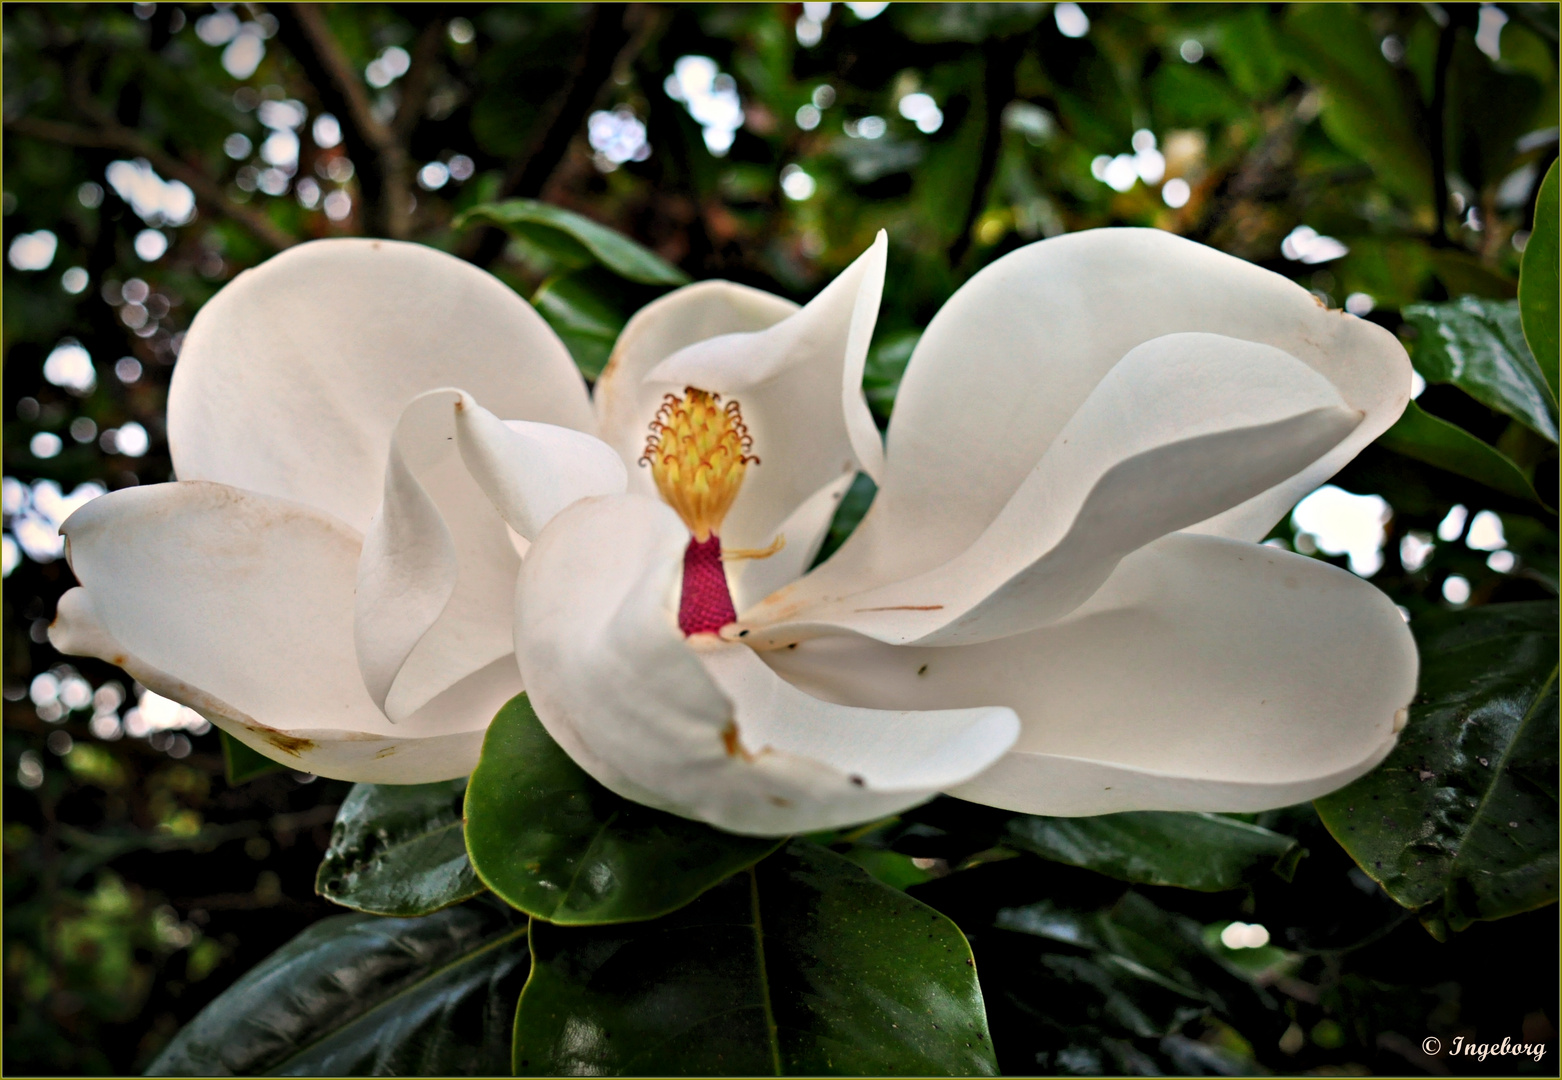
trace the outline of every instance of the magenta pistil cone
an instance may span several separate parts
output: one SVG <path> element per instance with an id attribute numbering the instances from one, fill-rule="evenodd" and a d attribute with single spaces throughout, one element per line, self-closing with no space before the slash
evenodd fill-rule
<path id="1" fill-rule="evenodd" d="M 682 590 L 679 614 L 679 627 L 686 635 L 717 632 L 724 626 L 737 620 L 721 557 L 721 541 L 713 532 L 706 541 L 702 542 L 692 537 L 685 551 Z"/>

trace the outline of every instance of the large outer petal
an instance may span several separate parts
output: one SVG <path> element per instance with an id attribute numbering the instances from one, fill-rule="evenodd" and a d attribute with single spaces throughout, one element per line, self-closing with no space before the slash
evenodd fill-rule
<path id="1" fill-rule="evenodd" d="M 462 776 L 475 765 L 484 730 L 497 707 L 521 688 L 510 658 L 478 671 L 399 724 L 392 725 L 371 701 L 358 674 L 353 645 L 353 591 L 360 541 L 353 529 L 308 506 L 215 483 L 187 482 L 128 489 L 94 500 L 64 523 L 71 565 L 83 587 L 69 592 L 50 635 L 62 650 L 94 654 L 125 668 L 143 684 L 198 711 L 261 752 L 304 770 L 355 781 L 412 783 Z"/>
<path id="2" fill-rule="evenodd" d="M 893 644 L 966 644 L 1023 632 L 1053 621 L 1088 599 L 1124 555 L 1168 533 L 1186 528 L 1280 482 L 1331 448 L 1362 420 L 1322 375 L 1274 347 L 1212 334 L 1188 333 L 1159 337 L 1130 350 L 1095 387 L 989 527 L 965 551 L 932 570 L 861 592 L 834 562 L 766 599 L 724 635 L 745 631 L 755 646 L 770 646 L 833 630 L 850 630 Z"/>
<path id="3" fill-rule="evenodd" d="M 589 432 L 595 430 L 584 383 L 563 345 L 532 307 L 494 277 L 458 259 L 422 245 L 367 239 L 331 239 L 299 245 L 240 275 L 200 309 L 187 335 L 171 386 L 168 409 L 169 440 L 176 472 L 183 480 L 212 480 L 299 501 L 329 512 L 363 533 L 379 504 L 390 435 L 405 404 L 424 390 L 459 385 L 503 419 L 542 421 Z"/>
<path id="4" fill-rule="evenodd" d="M 538 717 L 574 760 L 606 786 L 629 798 L 738 832 L 773 835 L 841 826 L 904 809 L 984 769 L 1011 745 L 1019 724 L 1003 706 L 937 711 L 846 709 L 810 698 L 782 682 L 747 648 L 709 637 L 685 641 L 672 615 L 686 530 L 670 508 L 638 495 L 584 499 L 557 516 L 528 551 L 517 593 L 516 648 L 520 667 Z"/>
<path id="5" fill-rule="evenodd" d="M 739 402 L 761 464 L 748 468 L 743 488 L 720 531 L 725 548 L 763 548 L 779 533 L 785 535 L 787 549 L 767 562 L 736 565 L 730 570 L 739 607 L 806 570 L 823 539 L 836 503 L 858 468 L 877 476 L 882 470 L 882 445 L 861 389 L 862 374 L 882 292 L 888 243 L 882 233 L 873 246 L 800 310 L 775 297 L 723 283 L 690 286 L 645 308 L 627 327 L 596 392 L 604 436 L 631 463 L 641 458 L 648 426 L 663 395 L 694 386 Z M 647 468 L 635 467 L 631 490 L 653 495 Z"/>
<path id="6" fill-rule="evenodd" d="M 1196 527 L 1197 532 L 1259 540 L 1292 504 L 1331 475 L 1394 422 L 1408 401 L 1411 365 L 1397 340 L 1381 328 L 1345 313 L 1323 310 L 1307 291 L 1282 277 L 1202 245 L 1153 229 L 1101 229 L 1063 236 L 1024 247 L 975 274 L 936 315 L 917 347 L 900 388 L 887 441 L 885 476 L 871 511 L 835 558 L 840 577 L 872 585 L 912 576 L 956 556 L 990 524 L 1099 381 L 1129 350 L 1156 337 L 1181 332 L 1207 332 L 1269 345 L 1287 352 L 1325 376 L 1364 421 L 1332 450 L 1285 481 Z"/>
<path id="7" fill-rule="evenodd" d="M 943 708 L 1005 703 L 1020 715 L 1024 731 L 1009 754 L 985 774 L 949 791 L 963 798 L 1030 813 L 1066 816 L 1137 810 L 1256 811 L 1318 797 L 1367 772 L 1391 750 L 1415 687 L 1418 660 L 1411 634 L 1391 602 L 1373 586 L 1326 564 L 1276 549 L 1206 536 L 1176 534 L 1129 555 L 1092 599 L 1065 619 L 1041 630 L 979 645 L 943 648 L 899 648 L 857 637 L 820 638 L 762 655 L 777 671 L 808 693 L 843 703 L 879 708 Z"/>

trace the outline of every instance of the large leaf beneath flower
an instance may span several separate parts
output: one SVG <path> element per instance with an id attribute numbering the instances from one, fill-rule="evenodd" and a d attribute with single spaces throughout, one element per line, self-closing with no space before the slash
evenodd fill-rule
<path id="1" fill-rule="evenodd" d="M 475 896 L 485 888 L 468 861 L 462 830 L 461 809 L 466 779 L 418 785 L 355 785 L 338 812 L 329 847 L 317 874 L 316 891 L 337 904 L 374 914 L 404 916 L 424 915 Z"/>
<path id="2" fill-rule="evenodd" d="M 1415 624 L 1423 661 L 1420 693 L 1413 704 L 1410 724 L 1383 765 L 1348 787 L 1315 802 L 1324 823 L 1368 875 L 1404 906 L 1423 910 L 1423 920 L 1437 933 L 1444 924 L 1458 931 L 1477 919 L 1495 919 L 1556 901 L 1558 885 L 1558 604 L 1549 601 L 1487 606 L 1448 617 L 1418 619 Z"/>
<path id="3" fill-rule="evenodd" d="M 1519 286 L 1519 300 L 1525 337 L 1555 399 L 1562 393 L 1558 383 L 1559 283 L 1559 222 L 1558 165 L 1554 160 L 1541 186 L 1535 208 L 1533 228 L 1522 259 Z"/>
<path id="4" fill-rule="evenodd" d="M 1529 502 L 1542 502 L 1528 479 L 1515 463 L 1504 454 L 1455 425 L 1423 411 L 1415 401 L 1411 401 L 1398 421 L 1378 439 L 1378 443 L 1393 451 L 1478 482 L 1506 495 Z"/>
<path id="5" fill-rule="evenodd" d="M 690 279 L 685 274 L 633 240 L 584 216 L 549 204 L 527 199 L 513 199 L 472 207 L 457 218 L 453 227 L 460 229 L 475 221 L 483 221 L 498 225 L 542 249 L 557 261 L 571 268 L 585 267 L 595 261 L 627 280 L 654 285 L 682 285 Z"/>
<path id="6" fill-rule="evenodd" d="M 687 904 L 709 888 L 775 850 L 781 840 L 738 836 L 625 800 L 594 781 L 549 737 L 523 693 L 504 705 L 491 724 L 465 797 L 466 841 L 471 860 L 482 880 L 508 903 L 532 915 L 568 926 L 653 919 Z"/>
<path id="7" fill-rule="evenodd" d="M 389 919 L 355 913 L 317 922 L 249 972 L 200 1012 L 148 1067 L 148 1075 L 495 1075 L 508 1071 L 510 1025 L 515 1004 L 528 971 L 525 920 L 497 903 L 480 900 L 415 919 Z"/>
<path id="8" fill-rule="evenodd" d="M 1415 368 L 1428 382 L 1451 383 L 1489 407 L 1510 416 L 1555 443 L 1558 439 L 1557 403 L 1526 341 L 1518 301 L 1481 300 L 1470 295 L 1448 303 L 1408 305 L 1403 315 L 1419 332 L 1412 351 Z"/>
<path id="9" fill-rule="evenodd" d="M 971 951 L 959 929 L 941 914 L 872 878 L 842 857 L 804 841 L 795 843 L 664 920 L 634 926 L 575 929 L 533 923 L 534 967 L 516 1012 L 514 1065 L 517 1075 L 993 1075 L 996 1069 Z"/>
<path id="10" fill-rule="evenodd" d="M 1008 823 L 1006 843 L 1047 858 L 1136 883 L 1176 886 L 1203 891 L 1237 889 L 1260 874 L 1273 871 L 1288 879 L 1302 853 L 1297 840 L 1236 819 L 1207 813 L 1131 812 L 1080 818 L 1062 818 L 1022 815 Z"/>

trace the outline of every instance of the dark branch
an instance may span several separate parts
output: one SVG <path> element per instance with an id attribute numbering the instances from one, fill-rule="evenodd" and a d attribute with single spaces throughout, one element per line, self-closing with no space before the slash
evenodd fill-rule
<path id="1" fill-rule="evenodd" d="M 620 54 L 632 38 L 625 20 L 627 5 L 592 5 L 582 46 L 568 81 L 552 98 L 538 120 L 528 146 L 511 165 L 498 192 L 498 198 L 537 198 L 558 166 L 595 103 L 604 84 L 611 78 Z M 506 236 L 498 228 L 482 228 L 465 246 L 466 257 L 479 266 L 488 266 L 503 250 Z"/>
<path id="2" fill-rule="evenodd" d="M 298 242 L 285 231 L 278 228 L 259 210 L 229 200 L 221 185 L 201 171 L 106 117 L 95 117 L 99 123 L 92 128 L 46 120 L 21 117 L 5 122 L 6 132 L 69 146 L 109 149 L 145 159 L 161 174 L 184 183 L 191 189 L 200 205 L 237 223 L 263 243 L 278 251 Z"/>
<path id="3" fill-rule="evenodd" d="M 970 200 L 961 230 L 947 251 L 951 268 L 958 268 L 970 249 L 974 227 L 986 205 L 991 184 L 995 173 L 1002 141 L 1002 114 L 1016 93 L 1015 70 L 1025 45 L 1024 37 L 1017 37 L 991 43 L 985 50 L 983 80 L 984 127 L 981 152 Z"/>
<path id="4" fill-rule="evenodd" d="M 1446 232 L 1445 218 L 1448 212 L 1449 194 L 1447 177 L 1446 138 L 1448 80 L 1458 33 L 1461 27 L 1474 28 L 1475 12 L 1465 10 L 1472 5 L 1444 5 L 1445 20 L 1440 31 L 1435 61 L 1433 94 L 1427 116 L 1428 138 L 1432 170 L 1434 222 L 1429 241 L 1433 247 L 1453 246 Z"/>
<path id="5" fill-rule="evenodd" d="M 424 112 L 440 55 L 445 24 L 442 19 L 434 18 L 423 27 L 412 49 L 410 68 L 401 83 L 401 96 L 394 124 L 395 135 L 401 145 L 407 145 Z"/>
<path id="6" fill-rule="evenodd" d="M 275 4 L 280 38 L 302 67 L 319 96 L 322 105 L 341 120 L 345 145 L 358 170 L 361 195 L 366 205 L 365 221 L 371 233 L 396 238 L 404 237 L 410 230 L 411 191 L 407 152 L 394 131 L 374 116 L 366 87 L 331 30 L 321 7 L 315 4 Z"/>

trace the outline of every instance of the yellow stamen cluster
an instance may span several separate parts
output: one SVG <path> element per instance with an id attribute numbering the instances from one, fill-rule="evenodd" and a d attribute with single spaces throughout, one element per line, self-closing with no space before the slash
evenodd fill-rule
<path id="1" fill-rule="evenodd" d="M 650 466 L 657 488 L 667 503 L 675 509 L 698 541 L 703 542 L 717 531 L 740 490 L 747 464 L 759 464 L 759 458 L 746 454 L 753 446 L 736 400 L 722 405 L 720 396 L 688 386 L 682 398 L 668 393 L 652 422 L 641 464 Z"/>

